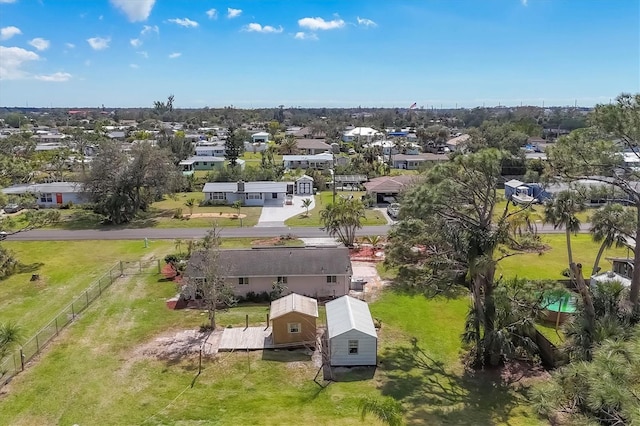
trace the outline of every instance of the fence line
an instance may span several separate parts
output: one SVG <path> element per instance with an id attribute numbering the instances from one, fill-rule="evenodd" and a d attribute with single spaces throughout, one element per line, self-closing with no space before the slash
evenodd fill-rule
<path id="1" fill-rule="evenodd" d="M 75 298 L 39 331 L 5 359 L 0 361 L 0 388 L 9 382 L 15 375 L 24 370 L 27 363 L 32 359 L 65 328 L 70 324 L 95 300 L 120 277 L 150 273 L 159 273 L 161 269 L 160 260 L 120 261 L 111 266 L 108 271 L 86 288 L 80 295 Z M 156 271 L 150 271 L 152 265 Z"/>

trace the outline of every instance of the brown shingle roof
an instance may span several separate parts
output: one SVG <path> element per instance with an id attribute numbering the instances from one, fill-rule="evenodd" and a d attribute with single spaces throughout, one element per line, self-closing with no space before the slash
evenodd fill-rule
<path id="1" fill-rule="evenodd" d="M 415 183 L 418 179 L 418 177 L 414 175 L 401 175 L 397 176 L 391 176 L 377 177 L 363 184 L 368 192 L 378 192 L 382 193 L 387 192 L 399 192 L 407 186 Z"/>
<path id="2" fill-rule="evenodd" d="M 326 143 L 321 139 L 296 139 L 298 149 L 318 149 L 331 150 L 331 146 Z"/>

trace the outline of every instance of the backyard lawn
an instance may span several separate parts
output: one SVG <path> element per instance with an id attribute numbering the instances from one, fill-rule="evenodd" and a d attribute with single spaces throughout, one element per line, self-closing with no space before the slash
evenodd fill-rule
<path id="1" fill-rule="evenodd" d="M 202 373 L 197 377 L 198 357 L 159 358 L 145 355 L 144 346 L 159 336 L 171 336 L 178 330 L 197 328 L 207 317 L 197 310 L 168 311 L 163 301 L 174 294 L 174 285 L 153 275 L 134 277 L 112 287 L 48 348 L 40 359 L 12 381 L 0 399 L 0 424 L 94 424 L 109 425 L 132 424 L 272 424 L 325 424 L 356 425 L 361 424 L 357 406 L 360 397 L 385 395 L 399 400 L 407 411 L 405 418 L 409 424 L 490 424 L 531 425 L 540 424 L 527 404 L 523 392 L 502 383 L 495 372 L 465 373 L 460 362 L 460 337 L 468 304 L 467 299 L 437 300 L 387 293 L 371 306 L 373 316 L 381 320 L 379 366 L 372 378 L 348 372 L 343 380 L 322 388 L 312 381 L 317 371 L 307 356 L 299 352 L 280 351 L 240 353 L 221 353 L 214 359 L 204 358 Z M 243 325 L 246 314 L 254 324 L 265 323 L 266 306 L 250 305 L 219 313 L 219 325 Z M 369 416 L 367 424 L 380 424 Z"/>
<path id="2" fill-rule="evenodd" d="M 331 204 L 333 200 L 333 193 L 330 191 L 323 191 L 315 196 L 315 208 L 309 211 L 309 216 L 306 216 L 304 209 L 300 215 L 291 218 L 285 221 L 285 225 L 292 227 L 310 226 L 317 227 L 323 227 L 320 218 L 320 212 L 324 209 L 326 205 Z M 367 208 L 365 211 L 365 217 L 361 222 L 363 226 L 383 225 L 387 224 L 385 217 L 380 211 Z M 348 197 L 352 196 L 356 199 L 360 199 L 366 193 L 359 191 L 350 192 L 344 191 L 338 191 L 336 195 L 336 202 L 341 197 Z"/>
<path id="3" fill-rule="evenodd" d="M 527 253 L 510 257 L 503 260 L 498 264 L 497 274 L 502 274 L 506 277 L 516 277 L 534 279 L 567 279 L 561 274 L 568 266 L 565 234 L 541 234 L 542 242 L 549 246 L 549 250 L 541 254 L 535 253 Z M 571 237 L 571 241 L 574 261 L 583 265 L 583 274 L 586 278 L 590 275 L 600 244 L 593 242 L 589 234 L 579 234 Z M 610 262 L 605 257 L 625 257 L 629 256 L 633 257 L 633 253 L 626 248 L 614 248 L 605 251 L 600 262 L 600 266 L 603 271 L 609 270 L 611 266 Z"/>
<path id="4" fill-rule="evenodd" d="M 504 190 L 498 190 L 498 200 L 501 200 L 496 205 L 494 209 L 494 218 L 500 218 L 504 212 L 507 202 L 504 196 Z M 540 204 L 534 204 L 529 207 L 535 211 L 531 218 L 541 225 L 544 221 L 544 205 Z M 581 223 L 589 223 L 591 215 L 598 208 L 588 208 L 576 214 Z M 514 211 L 522 207 L 520 206 L 516 206 L 510 203 L 509 207 L 509 211 Z"/>

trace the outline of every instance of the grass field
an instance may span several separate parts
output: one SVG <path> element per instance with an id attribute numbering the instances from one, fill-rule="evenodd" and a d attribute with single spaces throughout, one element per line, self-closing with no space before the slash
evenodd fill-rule
<path id="1" fill-rule="evenodd" d="M 108 270 L 113 264 L 120 260 L 127 261 L 137 260 L 144 256 L 163 255 L 173 244 L 167 241 L 152 242 L 145 250 L 143 241 L 82 241 L 74 242 L 52 241 L 49 242 L 3 242 L 4 246 L 12 250 L 22 265 L 20 272 L 0 282 L 0 323 L 15 321 L 20 325 L 27 337 L 33 335 L 76 296 Z M 38 274 L 41 280 L 33 282 L 30 281 L 32 274 Z"/>
<path id="2" fill-rule="evenodd" d="M 504 190 L 497 190 L 499 200 L 494 209 L 494 217 L 497 218 L 501 217 L 504 212 L 507 202 L 504 198 Z M 536 213 L 531 217 L 539 223 L 544 223 L 544 206 L 540 204 L 535 204 L 530 207 Z M 581 223 L 588 223 L 592 214 L 597 208 L 586 208 L 586 209 L 576 214 Z M 509 211 L 513 211 L 521 208 L 510 203 L 509 207 Z"/>
<path id="3" fill-rule="evenodd" d="M 543 242 L 551 248 L 542 254 L 528 253 L 514 256 L 504 259 L 499 263 L 497 272 L 507 277 L 516 277 L 535 279 L 566 279 L 561 274 L 568 266 L 565 234 L 545 234 L 541 236 Z M 575 263 L 582 263 L 585 278 L 589 276 L 599 248 L 599 244 L 592 241 L 591 236 L 587 234 L 579 234 L 571 237 L 573 255 Z M 626 257 L 628 253 L 627 249 L 621 248 L 613 248 L 604 252 L 600 265 L 604 271 L 610 269 L 611 263 L 604 258 L 609 257 Z"/>
<path id="4" fill-rule="evenodd" d="M 532 425 L 540 423 L 533 415 L 522 392 L 507 387 L 498 380 L 494 372 L 465 373 L 459 360 L 461 351 L 459 340 L 468 304 L 466 299 L 434 300 L 389 293 L 371 306 L 373 316 L 381 320 L 379 366 L 372 378 L 352 373 L 323 389 L 312 381 L 317 370 L 304 354 L 285 352 L 222 353 L 215 359 L 205 359 L 202 374 L 194 381 L 197 371 L 197 357 L 161 359 L 144 356 L 140 348 L 155 337 L 176 330 L 196 327 L 207 320 L 199 311 L 168 311 L 163 300 L 174 294 L 174 283 L 158 281 L 157 275 L 133 278 L 109 289 L 72 327 L 68 328 L 37 362 L 13 380 L 0 400 L 0 423 L 27 425 L 56 424 L 93 424 L 110 425 L 133 424 L 205 424 L 228 425 L 253 424 L 287 425 L 306 424 L 333 425 L 361 425 L 356 404 L 365 395 L 384 395 L 399 399 L 406 410 L 408 424 L 489 424 Z M 219 315 L 219 325 L 242 325 L 246 313 L 253 323 L 265 322 L 266 306 L 242 306 Z M 366 423 L 379 424 L 369 417 Z"/>
<path id="5" fill-rule="evenodd" d="M 320 213 L 327 205 L 332 203 L 334 194 L 330 191 L 323 191 L 315 196 L 315 208 L 309 211 L 309 216 L 305 216 L 304 211 L 299 215 L 291 218 L 285 221 L 285 225 L 293 227 L 309 226 L 318 227 L 323 227 L 320 218 Z M 365 217 L 361 222 L 363 226 L 382 225 L 388 223 L 380 211 L 369 209 L 365 209 Z M 338 191 L 335 199 L 338 200 L 340 196 L 345 197 L 353 196 L 356 200 L 366 193 L 357 191 L 353 192 Z"/>

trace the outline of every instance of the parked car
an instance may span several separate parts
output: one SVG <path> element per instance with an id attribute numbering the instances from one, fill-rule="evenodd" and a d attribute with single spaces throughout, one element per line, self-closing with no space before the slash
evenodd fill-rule
<path id="1" fill-rule="evenodd" d="M 391 203 L 387 208 L 387 212 L 390 218 L 395 219 L 398 217 L 400 209 L 400 204 L 396 203 Z"/>
<path id="2" fill-rule="evenodd" d="M 3 209 L 7 214 L 16 213 L 23 209 L 22 208 L 19 204 L 12 203 L 4 206 Z"/>
<path id="3" fill-rule="evenodd" d="M 0 241 L 6 239 L 8 234 L 6 231 L 0 231 Z"/>

